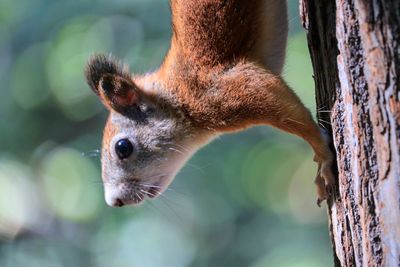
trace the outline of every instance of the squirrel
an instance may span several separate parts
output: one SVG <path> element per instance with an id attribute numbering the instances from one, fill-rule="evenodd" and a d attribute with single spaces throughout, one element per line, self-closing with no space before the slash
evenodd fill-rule
<path id="1" fill-rule="evenodd" d="M 329 196 L 330 189 L 334 184 L 334 177 L 331 169 L 333 158 L 324 135 L 296 94 L 289 88 L 280 75 L 283 67 L 288 31 L 286 0 L 170 0 L 172 16 L 172 35 L 169 49 L 160 67 L 155 71 L 141 75 L 134 75 L 129 72 L 129 67 L 111 56 L 97 54 L 89 58 L 85 71 L 86 81 L 110 112 L 104 129 L 101 154 L 102 174 L 106 204 L 116 207 L 143 202 L 145 198 L 155 198 L 164 191 L 187 160 L 201 147 L 223 133 L 238 131 L 257 125 L 269 125 L 300 137 L 310 144 L 315 154 L 314 160 L 319 164 L 316 179 L 318 205 Z"/>

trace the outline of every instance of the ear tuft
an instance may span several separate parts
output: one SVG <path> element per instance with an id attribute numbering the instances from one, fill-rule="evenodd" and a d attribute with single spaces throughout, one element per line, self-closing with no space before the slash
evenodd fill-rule
<path id="1" fill-rule="evenodd" d="M 100 54 L 96 54 L 91 56 L 88 61 L 85 70 L 85 75 L 87 82 L 93 91 L 99 96 L 99 83 L 102 77 L 106 75 L 113 75 L 117 76 L 122 77 L 128 80 L 131 80 L 131 75 L 130 75 L 128 66 L 117 60 L 110 55 L 108 57 L 104 55 Z"/>

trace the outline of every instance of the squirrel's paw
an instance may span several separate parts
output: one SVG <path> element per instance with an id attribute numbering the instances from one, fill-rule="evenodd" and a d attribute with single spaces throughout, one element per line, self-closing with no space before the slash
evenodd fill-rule
<path id="1" fill-rule="evenodd" d="M 327 146 L 326 151 L 326 155 L 324 155 L 323 159 L 315 156 L 314 161 L 318 163 L 318 171 L 315 179 L 315 183 L 317 187 L 317 205 L 320 206 L 322 202 L 328 198 L 332 192 L 333 188 L 335 184 L 335 177 L 332 171 L 332 165 L 334 161 L 332 153 L 328 146 L 328 136 L 325 132 L 321 130 L 321 133 L 326 142 L 325 142 Z"/>
<path id="2" fill-rule="evenodd" d="M 333 188 L 335 184 L 335 180 L 334 176 L 332 172 L 332 165 L 333 161 L 331 158 L 328 160 L 321 161 L 317 161 L 318 163 L 318 171 L 315 179 L 315 183 L 317 187 L 317 205 L 320 206 L 322 202 L 323 201 L 327 199 L 331 193 Z"/>

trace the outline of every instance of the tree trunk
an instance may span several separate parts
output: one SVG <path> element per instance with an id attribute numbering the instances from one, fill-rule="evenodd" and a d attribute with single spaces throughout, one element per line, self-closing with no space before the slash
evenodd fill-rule
<path id="1" fill-rule="evenodd" d="M 327 128 L 332 134 L 333 147 L 337 158 L 337 183 L 328 202 L 328 208 L 330 220 L 330 232 L 333 246 L 335 266 L 381 266 L 400 267 L 400 70 L 400 0 L 300 0 L 301 19 L 307 34 L 310 52 L 314 69 L 318 118 L 322 126 Z"/>

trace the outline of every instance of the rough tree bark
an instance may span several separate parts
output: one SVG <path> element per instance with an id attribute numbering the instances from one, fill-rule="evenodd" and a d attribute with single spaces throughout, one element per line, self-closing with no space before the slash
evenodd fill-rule
<path id="1" fill-rule="evenodd" d="M 332 133 L 333 148 L 336 153 L 338 182 L 328 202 L 328 208 L 330 220 L 330 232 L 333 246 L 335 266 L 379 266 L 400 267 L 400 70 L 400 0 L 300 0 L 301 20 L 306 31 L 314 70 L 319 121 Z"/>

